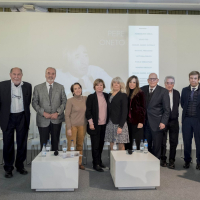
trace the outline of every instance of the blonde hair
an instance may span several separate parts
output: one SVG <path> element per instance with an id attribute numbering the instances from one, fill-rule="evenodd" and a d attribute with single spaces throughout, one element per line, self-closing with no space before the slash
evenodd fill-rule
<path id="1" fill-rule="evenodd" d="M 125 83 L 123 81 L 120 77 L 116 77 L 112 79 L 111 84 L 111 93 L 115 92 L 113 90 L 113 83 L 116 82 L 120 84 L 120 90 L 122 93 L 126 93 L 125 87 Z"/>

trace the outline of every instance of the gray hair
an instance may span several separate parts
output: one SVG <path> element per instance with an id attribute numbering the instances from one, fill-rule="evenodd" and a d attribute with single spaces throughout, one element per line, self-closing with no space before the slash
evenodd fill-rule
<path id="1" fill-rule="evenodd" d="M 168 82 L 167 81 L 167 79 L 173 79 L 175 84 L 175 80 L 174 76 L 166 76 L 164 80 L 164 83 Z"/>
<path id="2" fill-rule="evenodd" d="M 113 83 L 116 82 L 120 84 L 120 90 L 122 93 L 126 93 L 125 87 L 125 83 L 123 81 L 120 77 L 116 77 L 112 79 L 111 84 L 111 93 L 113 93 Z"/>
<path id="3" fill-rule="evenodd" d="M 55 74 L 56 73 L 56 69 L 52 67 L 48 67 L 45 71 L 45 73 L 46 73 L 48 69 L 52 69 L 55 70 Z"/>

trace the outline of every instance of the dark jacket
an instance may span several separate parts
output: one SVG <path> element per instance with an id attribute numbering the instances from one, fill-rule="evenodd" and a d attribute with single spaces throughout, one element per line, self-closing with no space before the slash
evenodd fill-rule
<path id="1" fill-rule="evenodd" d="M 162 123 L 166 125 L 168 123 L 170 112 L 170 103 L 169 94 L 168 90 L 158 85 L 157 86 L 151 99 L 148 106 L 146 109 L 148 119 L 150 126 L 153 131 L 160 131 L 159 124 Z M 149 91 L 149 85 L 146 85 L 141 88 L 143 91 L 145 95 L 145 99 L 148 99 Z"/>
<path id="2" fill-rule="evenodd" d="M 99 115 L 99 111 L 98 100 L 96 92 L 94 93 L 89 95 L 86 102 L 86 119 L 88 120 L 92 118 L 94 125 L 95 130 L 91 130 L 89 127 L 89 122 L 87 125 L 87 130 L 88 134 L 93 135 L 97 134 L 98 132 L 98 127 L 99 129 L 98 123 Z M 108 101 L 108 94 L 103 92 L 106 102 Z M 107 115 L 107 119 L 106 123 L 108 123 L 108 112 Z"/>
<path id="3" fill-rule="evenodd" d="M 3 132 L 6 131 L 8 125 L 10 112 L 11 104 L 11 80 L 7 80 L 7 81 L 0 82 L 0 126 Z M 30 121 L 30 107 L 32 92 L 32 88 L 31 84 L 23 81 L 22 89 L 23 97 L 24 110 L 27 126 L 28 127 L 29 127 Z"/>
<path id="4" fill-rule="evenodd" d="M 145 122 L 146 107 L 145 102 L 145 96 L 143 91 L 141 89 L 133 98 L 131 101 L 130 105 L 128 105 L 128 119 L 129 119 L 128 122 L 133 124 L 136 125 L 139 123 L 140 123 L 144 124 Z M 129 112 L 131 113 L 131 118 L 129 118 Z"/>
<path id="5" fill-rule="evenodd" d="M 179 91 L 178 91 L 174 89 L 173 90 L 173 107 L 171 112 L 171 108 L 170 110 L 170 114 L 169 121 L 174 120 L 178 120 L 179 114 L 179 109 L 180 99 L 180 95 Z"/>
<path id="6" fill-rule="evenodd" d="M 109 100 L 112 94 L 110 92 L 108 99 L 108 108 L 109 120 L 110 118 L 113 124 L 117 124 L 122 128 L 124 125 L 126 121 L 128 112 L 128 99 L 126 94 L 121 92 L 118 92 L 113 98 L 111 102 L 111 104 Z"/>
<path id="7" fill-rule="evenodd" d="M 181 107 L 183 108 L 182 117 L 182 124 L 186 116 L 187 108 L 189 102 L 189 98 L 191 93 L 191 86 L 189 86 L 184 88 L 183 89 L 181 95 Z M 199 83 L 198 92 L 197 105 L 196 110 L 197 108 L 196 112 L 197 110 L 197 116 L 200 123 L 200 85 Z"/>

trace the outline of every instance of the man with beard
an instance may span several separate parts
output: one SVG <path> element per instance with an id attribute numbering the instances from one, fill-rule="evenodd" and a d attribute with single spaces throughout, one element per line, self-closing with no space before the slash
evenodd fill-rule
<path id="1" fill-rule="evenodd" d="M 49 135 L 51 134 L 51 139 L 52 151 L 54 151 L 58 150 L 58 145 L 61 127 L 62 123 L 64 120 L 64 112 L 67 99 L 65 93 L 64 86 L 59 84 L 55 82 L 54 81 L 56 77 L 56 69 L 49 67 L 48 69 L 47 67 L 45 74 L 46 80 L 47 81 L 43 83 L 36 86 L 35 86 L 33 94 L 32 105 L 35 110 L 37 113 L 36 119 L 38 128 L 39 130 L 40 138 L 41 150 L 44 143 L 45 145 L 49 139 Z"/>
<path id="2" fill-rule="evenodd" d="M 3 148 L 3 152 L 5 176 L 6 178 L 10 178 L 13 176 L 12 172 L 14 168 L 13 165 L 15 161 L 15 166 L 17 170 L 20 174 L 25 175 L 28 173 L 24 166 L 23 162 L 24 162 L 26 158 L 27 146 L 27 140 L 28 132 L 30 121 L 30 107 L 32 92 L 32 88 L 31 84 L 22 80 L 23 72 L 22 74 L 22 69 L 15 67 L 17 68 L 12 68 L 10 72 L 10 76 L 11 80 L 8 80 L 0 82 L 0 126 L 3 132 L 3 141 L 4 145 Z M 16 129 L 16 133 L 17 151 L 16 160 L 15 160 L 14 137 L 14 132 Z"/>

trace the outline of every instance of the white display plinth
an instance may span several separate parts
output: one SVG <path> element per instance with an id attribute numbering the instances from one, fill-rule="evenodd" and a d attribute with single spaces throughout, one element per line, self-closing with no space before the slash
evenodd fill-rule
<path id="1" fill-rule="evenodd" d="M 63 159 L 61 156 L 63 153 L 60 151 L 58 156 L 54 156 L 54 152 L 53 151 L 49 152 L 48 152 L 46 157 L 41 157 L 41 153 L 32 161 L 31 172 L 31 189 L 36 189 L 36 191 L 74 191 L 74 189 L 78 188 L 79 170 L 79 158 L 78 156 L 71 158 L 67 158 Z"/>
<path id="2" fill-rule="evenodd" d="M 155 189 L 155 187 L 160 186 L 160 161 L 154 156 L 150 153 L 145 154 L 137 151 L 132 153 L 132 155 L 127 154 L 126 151 L 111 151 L 110 162 L 110 169 L 112 178 L 114 182 L 115 187 L 119 189 Z"/>

